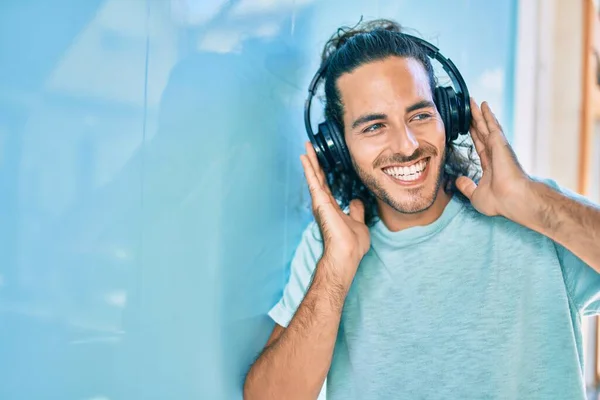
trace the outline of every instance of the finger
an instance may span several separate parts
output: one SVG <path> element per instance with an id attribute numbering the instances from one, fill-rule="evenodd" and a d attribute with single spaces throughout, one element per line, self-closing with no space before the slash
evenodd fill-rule
<path id="1" fill-rule="evenodd" d="M 318 161 L 318 157 L 310 141 L 305 142 L 306 153 L 308 157 L 318 179 L 320 183 L 323 188 L 327 193 L 331 194 L 330 188 L 329 188 L 325 174 Z"/>
<path id="2" fill-rule="evenodd" d="M 485 151 L 485 146 L 481 140 L 480 139 L 477 133 L 477 130 L 473 125 L 470 130 L 471 134 L 471 137 L 476 149 L 477 153 L 481 156 Z"/>
<path id="3" fill-rule="evenodd" d="M 333 197 L 331 190 L 328 184 L 327 179 L 323 170 L 320 164 L 319 165 L 318 157 L 310 141 L 306 141 L 305 144 L 306 151 L 314 171 L 323 189 L 328 194 Z"/>
<path id="4" fill-rule="evenodd" d="M 302 155 L 300 156 L 304 171 L 304 173 L 309 189 L 313 204 L 313 208 L 315 208 L 322 204 L 330 202 L 328 194 L 324 191 L 315 173 L 311 163 L 307 155 Z"/>
<path id="5" fill-rule="evenodd" d="M 484 102 L 482 105 L 482 111 L 485 118 L 488 129 L 490 133 L 487 143 L 488 143 L 488 151 L 491 157 L 496 150 L 503 151 L 503 149 L 508 148 L 510 149 L 510 146 L 496 117 L 493 113 L 488 103 Z"/>
<path id="6" fill-rule="evenodd" d="M 469 178 L 464 176 L 461 176 L 457 178 L 456 183 L 457 188 L 470 200 L 471 200 L 474 193 L 477 188 L 477 186 L 474 181 Z"/>
<path id="7" fill-rule="evenodd" d="M 490 133 L 495 133 L 503 135 L 503 131 L 501 126 L 493 112 L 492 112 L 491 108 L 487 102 L 483 102 L 482 105 L 481 110 L 486 123 L 487 128 Z"/>
<path id="8" fill-rule="evenodd" d="M 349 207 L 350 213 L 349 213 L 351 218 L 358 222 L 364 223 L 365 215 L 365 210 L 364 205 L 362 201 L 358 199 L 354 199 L 350 202 Z"/>
<path id="9" fill-rule="evenodd" d="M 303 168 L 305 177 L 311 193 L 316 190 L 320 187 L 320 183 L 317 177 L 314 172 L 312 165 L 307 155 L 303 154 L 300 158 Z"/>
<path id="10" fill-rule="evenodd" d="M 470 131 L 472 140 L 481 163 L 481 167 L 486 170 L 488 166 L 487 157 L 487 151 L 486 147 L 480 139 L 476 129 L 472 124 Z"/>
<path id="11" fill-rule="evenodd" d="M 486 137 L 489 133 L 488 127 L 484 117 L 481 110 L 473 98 L 471 98 L 471 108 L 472 124 L 475 128 L 476 134 L 482 143 L 485 143 Z"/>
<path id="12" fill-rule="evenodd" d="M 483 140 L 483 136 L 477 127 L 477 123 L 481 124 L 481 112 L 474 98 L 470 98 L 471 103 L 472 117 L 470 129 L 471 136 L 477 152 L 479 156 L 481 163 L 482 168 L 487 169 L 487 149 L 485 145 Z"/>

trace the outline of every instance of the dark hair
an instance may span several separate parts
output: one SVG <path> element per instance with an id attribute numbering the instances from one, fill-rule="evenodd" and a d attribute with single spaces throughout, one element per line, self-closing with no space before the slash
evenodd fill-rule
<path id="1" fill-rule="evenodd" d="M 433 95 L 437 82 L 431 60 L 422 46 L 401 33 L 402 29 L 398 23 L 384 18 L 357 24 L 353 27 L 341 27 L 327 42 L 322 53 L 322 63 L 328 62 L 324 85 L 325 95 L 325 117 L 336 123 L 343 130 L 343 106 L 340 93 L 336 84 L 339 77 L 354 70 L 361 65 L 393 56 L 414 58 L 422 64 L 430 80 L 430 86 Z M 344 171 L 337 169 L 328 173 L 327 180 L 334 196 L 342 208 L 346 208 L 352 199 L 359 198 L 365 204 L 365 222 L 371 227 L 377 220 L 377 204 L 375 195 L 362 183 L 355 171 Z M 455 182 L 457 177 L 464 175 L 477 180 L 479 170 L 473 144 L 469 141 L 451 142 L 446 145 L 443 182 L 445 191 L 455 195 L 465 202 L 469 201 L 456 187 Z"/>

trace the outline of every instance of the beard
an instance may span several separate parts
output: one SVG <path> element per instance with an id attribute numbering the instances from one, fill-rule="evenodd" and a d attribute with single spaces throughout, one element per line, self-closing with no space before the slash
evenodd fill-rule
<path id="1" fill-rule="evenodd" d="M 398 212 L 405 214 L 413 214 L 425 211 L 431 207 L 437 198 L 438 193 L 444 177 L 444 169 L 446 154 L 445 147 L 437 171 L 429 170 L 427 178 L 428 184 L 419 188 L 409 188 L 397 190 L 397 193 L 392 194 L 373 174 L 367 172 L 359 167 L 352 157 L 352 163 L 359 178 L 365 186 L 380 201 L 386 204 Z M 411 162 L 423 157 L 430 157 L 427 168 L 430 168 L 434 158 L 438 155 L 437 149 L 432 145 L 425 143 L 420 147 L 410 156 L 395 155 L 390 158 L 380 159 L 376 159 L 373 165 L 375 170 L 384 165 L 394 163 L 404 163 Z"/>

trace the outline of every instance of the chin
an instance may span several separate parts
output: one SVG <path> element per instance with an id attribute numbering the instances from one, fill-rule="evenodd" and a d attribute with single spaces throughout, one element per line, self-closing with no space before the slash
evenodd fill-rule
<path id="1" fill-rule="evenodd" d="M 437 197 L 437 190 L 428 190 L 430 191 L 418 190 L 413 193 L 405 193 L 402 195 L 395 196 L 390 199 L 381 199 L 384 201 L 391 207 L 400 213 L 409 214 L 413 214 L 423 212 L 430 208 L 434 204 Z"/>
<path id="2" fill-rule="evenodd" d="M 410 214 L 419 213 L 427 210 L 434 204 L 440 189 L 441 179 L 441 165 L 433 160 L 429 157 L 407 166 L 388 166 L 378 171 L 379 179 L 379 187 L 375 190 L 371 189 L 379 199 L 400 213 Z"/>

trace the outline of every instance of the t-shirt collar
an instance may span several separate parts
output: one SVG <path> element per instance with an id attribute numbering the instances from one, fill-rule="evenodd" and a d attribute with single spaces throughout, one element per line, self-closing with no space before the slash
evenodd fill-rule
<path id="1" fill-rule="evenodd" d="M 412 227 L 395 232 L 390 231 L 381 220 L 377 221 L 375 225 L 371 228 L 372 239 L 376 241 L 381 241 L 395 247 L 413 244 L 425 240 L 429 237 L 436 234 L 449 224 L 456 215 L 463 209 L 464 205 L 462 201 L 453 195 L 439 218 L 433 222 L 427 225 Z"/>

